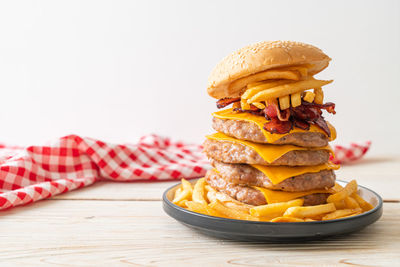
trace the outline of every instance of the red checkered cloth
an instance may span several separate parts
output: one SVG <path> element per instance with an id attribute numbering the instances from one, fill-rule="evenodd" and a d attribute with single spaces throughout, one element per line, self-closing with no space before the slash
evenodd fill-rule
<path id="1" fill-rule="evenodd" d="M 366 154 L 369 149 L 371 145 L 371 141 L 367 141 L 363 143 L 351 143 L 351 144 L 347 146 L 335 145 L 334 148 L 335 157 L 333 159 L 332 155 L 330 160 L 336 164 L 345 164 L 351 162 L 356 161 L 360 159 Z"/>
<path id="2" fill-rule="evenodd" d="M 136 145 L 119 145 L 107 143 L 89 138 L 83 138 L 73 135 L 60 138 L 56 143 L 45 146 L 31 146 L 24 148 L 0 145 L 0 210 L 26 204 L 90 185 L 100 179 L 109 179 L 115 181 L 155 181 L 185 178 L 189 179 L 203 176 L 209 167 L 209 163 L 203 154 L 201 146 L 179 142 L 174 142 L 169 139 L 155 135 L 143 136 Z"/>
<path id="3" fill-rule="evenodd" d="M 61 138 L 54 143 L 44 146 L 31 146 L 24 148 L 4 145 L 0 145 L 0 210 L 26 204 L 90 185 L 101 179 L 107 179 L 115 181 L 159 181 L 184 178 L 188 179 L 202 177 L 210 167 L 200 145 L 189 144 L 181 142 L 174 142 L 167 138 L 154 135 L 143 136 L 137 144 L 128 144 L 122 145 L 112 144 L 89 138 L 84 138 L 74 135 L 70 135 Z M 338 163 L 343 163 L 357 159 L 363 156 L 369 148 L 370 142 L 365 145 L 352 144 L 349 148 L 339 146 L 335 147 L 336 158 L 333 160 Z"/>

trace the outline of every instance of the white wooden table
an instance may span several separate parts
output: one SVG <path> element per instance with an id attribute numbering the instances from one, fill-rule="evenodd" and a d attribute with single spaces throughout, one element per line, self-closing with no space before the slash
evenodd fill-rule
<path id="1" fill-rule="evenodd" d="M 81 266 L 113 266 L 117 265 L 138 266 L 154 266 L 165 265 L 174 266 L 189 265 L 218 266 L 226 265 L 237 266 L 337 266 L 400 266 L 400 196 L 398 192 L 400 185 L 400 157 L 392 158 L 368 158 L 356 165 L 343 167 L 338 173 L 338 179 L 349 180 L 356 178 L 359 184 L 369 187 L 379 193 L 385 201 L 383 218 L 376 223 L 357 233 L 343 237 L 335 237 L 322 241 L 293 244 L 269 244 L 238 242 L 215 239 L 198 233 L 182 225 L 165 214 L 162 209 L 161 195 L 173 182 L 153 183 L 123 183 L 101 182 L 89 187 L 30 205 L 2 212 L 0 220 L 0 266 L 13 265 L 36 266 L 40 265 Z"/>

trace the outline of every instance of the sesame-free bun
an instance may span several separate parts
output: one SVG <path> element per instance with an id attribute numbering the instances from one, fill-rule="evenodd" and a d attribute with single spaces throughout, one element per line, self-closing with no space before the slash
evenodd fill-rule
<path id="1" fill-rule="evenodd" d="M 243 88 L 230 88 L 229 85 L 236 80 L 263 71 L 274 68 L 308 63 L 313 65 L 308 74 L 313 75 L 318 73 L 327 67 L 331 59 L 318 48 L 314 46 L 300 42 L 288 41 L 263 41 L 244 47 L 222 59 L 215 67 L 209 76 L 207 90 L 208 94 L 213 97 L 218 99 L 230 97 L 239 97 Z"/>

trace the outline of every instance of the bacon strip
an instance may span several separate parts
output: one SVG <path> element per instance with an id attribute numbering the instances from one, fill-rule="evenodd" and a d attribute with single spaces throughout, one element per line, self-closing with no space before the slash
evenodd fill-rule
<path id="1" fill-rule="evenodd" d="M 253 115 L 264 116 L 264 111 L 259 109 L 255 110 L 244 110 L 240 108 L 234 108 L 233 111 L 236 112 L 241 112 L 253 114 Z"/>
<path id="2" fill-rule="evenodd" d="M 279 110 L 278 115 L 279 120 L 282 121 L 288 121 L 290 116 L 290 110 L 288 109 L 281 111 L 278 109 Z"/>
<path id="3" fill-rule="evenodd" d="M 220 109 L 225 107 L 235 102 L 239 102 L 240 101 L 240 97 L 236 98 L 224 98 L 217 101 L 217 108 Z"/>
<path id="4" fill-rule="evenodd" d="M 276 116 L 275 118 L 271 118 L 271 119 L 269 122 L 265 123 L 263 128 L 267 131 L 273 134 L 284 134 L 289 132 L 293 129 L 293 125 L 292 121 L 280 121 Z"/>
<path id="5" fill-rule="evenodd" d="M 322 104 L 310 103 L 303 100 L 301 105 L 297 107 L 284 110 L 280 110 L 279 106 L 275 103 L 269 103 L 263 111 L 252 105 L 250 105 L 250 110 L 244 110 L 240 108 L 234 108 L 234 112 L 244 112 L 259 116 L 263 116 L 269 121 L 264 124 L 264 129 L 270 133 L 283 134 L 287 133 L 295 127 L 305 130 L 310 130 L 310 124 L 314 124 L 320 128 L 330 137 L 331 133 L 329 128 L 325 120 L 322 116 L 322 110 L 325 110 L 329 113 L 336 114 L 335 109 L 335 103 L 329 102 Z M 233 103 L 240 101 L 240 97 L 236 98 L 225 98 L 217 101 L 217 108 L 223 108 Z"/>
<path id="6" fill-rule="evenodd" d="M 264 110 L 265 115 L 266 119 L 271 120 L 269 119 L 274 118 L 278 116 L 279 109 L 276 104 L 271 103 L 267 105 Z"/>
<path id="7" fill-rule="evenodd" d="M 310 124 L 308 122 L 298 119 L 294 118 L 293 120 L 294 126 L 303 130 L 309 130 L 310 128 Z"/>
<path id="8" fill-rule="evenodd" d="M 320 109 L 324 109 L 329 113 L 336 114 L 335 108 L 335 104 L 331 102 L 326 102 L 328 103 L 322 104 L 311 103 L 304 101 L 302 101 L 302 105 L 313 107 L 319 108 Z"/>
<path id="9" fill-rule="evenodd" d="M 314 123 L 324 131 L 328 136 L 329 137 L 331 136 L 331 132 L 325 120 L 321 115 L 317 120 L 314 121 Z"/>

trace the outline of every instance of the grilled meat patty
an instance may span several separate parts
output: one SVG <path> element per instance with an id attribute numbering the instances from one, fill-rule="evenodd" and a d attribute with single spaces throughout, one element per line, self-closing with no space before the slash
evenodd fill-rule
<path id="1" fill-rule="evenodd" d="M 237 185 L 230 183 L 221 177 L 218 173 L 213 170 L 209 170 L 206 174 L 205 178 L 208 184 L 213 188 L 218 191 L 222 192 L 235 199 L 246 204 L 258 206 L 267 204 L 266 200 L 263 194 L 259 191 L 255 189 L 248 186 L 242 185 Z M 304 205 L 306 206 L 324 204 L 329 194 L 325 193 L 316 193 L 318 194 L 313 194 L 302 197 L 304 200 Z"/>
<path id="2" fill-rule="evenodd" d="M 216 131 L 221 132 L 229 136 L 234 137 L 238 139 L 250 141 L 258 143 L 268 143 L 262 131 L 257 124 L 252 122 L 237 120 L 221 119 L 213 117 L 212 126 Z M 322 147 L 328 145 L 328 139 L 326 135 L 320 132 L 296 132 L 284 136 L 273 143 L 274 144 L 288 144 L 300 146 L 305 147 Z"/>
<path id="3" fill-rule="evenodd" d="M 275 190 L 279 190 L 291 192 L 306 191 L 316 189 L 321 189 L 333 187 L 335 183 L 335 174 L 333 170 L 323 170 L 319 172 L 302 174 L 297 176 L 291 177 L 279 183 L 274 185 L 264 173 L 255 168 L 250 165 L 244 164 L 230 164 L 212 160 L 212 165 L 216 168 L 223 179 L 232 184 L 241 185 L 257 186 Z"/>
<path id="4" fill-rule="evenodd" d="M 249 164 L 272 165 L 299 166 L 306 166 L 323 164 L 329 161 L 329 151 L 325 150 L 294 150 L 285 154 L 273 162 L 269 163 L 264 160 L 258 153 L 251 148 L 242 144 L 226 141 L 206 139 L 207 140 L 203 143 L 204 151 L 209 158 L 226 163 L 244 163 Z"/>

